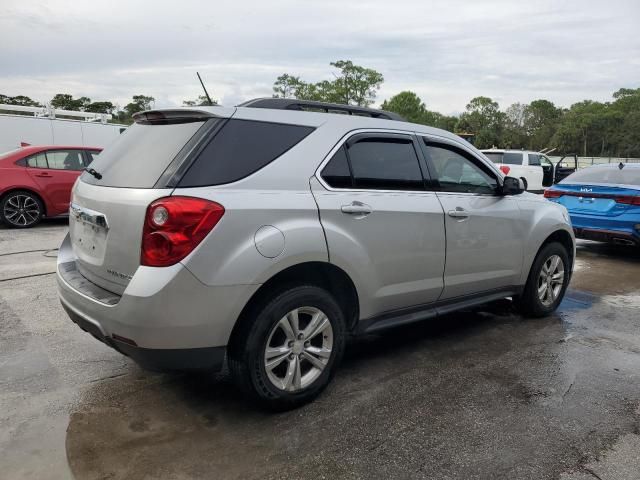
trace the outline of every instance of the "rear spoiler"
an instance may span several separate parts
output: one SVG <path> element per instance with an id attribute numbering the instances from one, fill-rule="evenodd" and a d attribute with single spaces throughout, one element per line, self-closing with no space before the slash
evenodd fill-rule
<path id="1" fill-rule="evenodd" d="M 234 113 L 235 109 L 231 109 L 222 107 L 216 107 L 219 112 L 214 112 L 207 109 L 180 109 L 152 110 L 140 112 L 133 115 L 134 123 L 146 125 L 164 125 L 197 122 L 205 121 L 212 118 L 228 118 Z"/>

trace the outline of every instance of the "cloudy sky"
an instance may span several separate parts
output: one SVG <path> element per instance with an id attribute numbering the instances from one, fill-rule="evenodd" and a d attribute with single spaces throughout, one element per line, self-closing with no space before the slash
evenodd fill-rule
<path id="1" fill-rule="evenodd" d="M 496 99 L 503 108 L 514 102 L 546 98 L 564 106 L 586 98 L 605 100 L 620 87 L 640 87 L 640 0 L 391 0 L 251 1 L 79 0 L 0 0 L 0 93 L 7 95 L 23 94 L 44 102 L 61 92 L 125 105 L 134 93 L 155 96 L 157 106 L 177 105 L 202 93 L 194 72 L 200 71 L 212 96 L 229 106 L 247 99 L 270 95 L 274 79 L 283 72 L 299 75 L 309 82 L 332 77 L 331 60 L 347 59 L 382 72 L 385 78 L 377 103 L 403 90 L 414 90 L 430 108 L 445 113 L 461 112 L 470 98 L 482 94 Z"/>

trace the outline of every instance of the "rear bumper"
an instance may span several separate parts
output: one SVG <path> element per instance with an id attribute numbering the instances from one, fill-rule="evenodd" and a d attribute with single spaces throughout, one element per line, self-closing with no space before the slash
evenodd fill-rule
<path id="1" fill-rule="evenodd" d="M 618 244 L 640 246 L 640 236 L 625 231 L 588 228 L 574 228 L 576 238 Z"/>
<path id="2" fill-rule="evenodd" d="M 260 285 L 208 286 L 202 283 L 181 264 L 163 268 L 139 267 L 122 296 L 112 294 L 91 283 L 69 266 L 75 262 L 68 236 L 60 248 L 58 258 L 57 278 L 60 301 L 73 321 L 96 338 L 146 367 L 178 370 L 191 369 L 213 369 L 221 367 L 225 351 L 231 332 L 242 309 Z"/>
<path id="3" fill-rule="evenodd" d="M 83 317 L 62 301 L 63 307 L 73 322 L 83 330 L 108 346 L 129 357 L 146 369 L 152 370 L 171 371 L 203 370 L 218 371 L 223 367 L 226 353 L 226 347 L 213 347 L 182 349 L 156 349 L 142 348 L 105 335 L 99 326 Z"/>
<path id="4" fill-rule="evenodd" d="M 570 212 L 573 227 L 576 237 L 579 238 L 597 241 L 630 245 L 640 245 L 640 232 L 634 227 L 640 223 L 640 216 L 636 215 L 623 214 L 615 217 L 576 214 Z"/>

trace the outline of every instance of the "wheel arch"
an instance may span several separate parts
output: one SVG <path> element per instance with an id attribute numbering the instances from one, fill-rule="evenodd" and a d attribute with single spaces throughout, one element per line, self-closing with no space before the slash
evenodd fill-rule
<path id="1" fill-rule="evenodd" d="M 236 334 L 246 322 L 250 321 L 258 306 L 286 288 L 297 285 L 313 285 L 325 289 L 333 295 L 344 313 L 348 329 L 352 329 L 357 323 L 359 316 L 359 299 L 355 285 L 347 273 L 339 267 L 327 262 L 311 261 L 290 266 L 273 275 L 253 294 L 242 310 L 232 330 L 229 343 L 233 345 Z"/>
<path id="2" fill-rule="evenodd" d="M 575 258 L 574 240 L 570 233 L 563 229 L 558 229 L 548 235 L 538 248 L 529 268 L 530 269 L 541 250 L 547 245 L 554 242 L 560 243 L 566 248 L 570 261 L 569 269 L 571 274 L 573 271 L 573 266 Z"/>

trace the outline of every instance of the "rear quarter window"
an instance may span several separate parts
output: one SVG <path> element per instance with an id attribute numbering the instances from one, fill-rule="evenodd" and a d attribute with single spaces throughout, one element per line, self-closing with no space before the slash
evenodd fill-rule
<path id="1" fill-rule="evenodd" d="M 314 127 L 255 121 L 230 119 L 201 152 L 179 182 L 178 187 L 194 187 L 226 184 L 242 179 L 263 168 L 297 144 L 313 131 Z"/>

